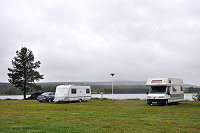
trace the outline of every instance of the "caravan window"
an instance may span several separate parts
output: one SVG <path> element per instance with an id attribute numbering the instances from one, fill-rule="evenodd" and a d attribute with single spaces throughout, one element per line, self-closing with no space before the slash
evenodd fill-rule
<path id="1" fill-rule="evenodd" d="M 76 94 L 76 89 L 71 89 L 71 94 Z"/>
<path id="2" fill-rule="evenodd" d="M 90 93 L 90 89 L 86 89 L 86 93 Z"/>

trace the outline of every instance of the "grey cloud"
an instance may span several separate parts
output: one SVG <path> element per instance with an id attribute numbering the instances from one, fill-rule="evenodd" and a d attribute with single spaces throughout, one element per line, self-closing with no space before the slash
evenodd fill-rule
<path id="1" fill-rule="evenodd" d="M 200 20 L 199 11 L 199 1 L 195 0 L 188 1 L 184 0 L 178 0 L 170 1 L 166 0 L 158 1 L 151 0 L 119 1 L 112 0 L 94 1 L 89 0 L 83 1 L 22 1 L 0 1 L 0 46 L 1 50 L 0 55 L 0 61 L 3 62 L 1 69 L 0 81 L 7 82 L 7 67 L 11 67 L 11 60 L 15 55 L 15 51 L 20 49 L 22 46 L 26 46 L 34 52 L 36 59 L 42 62 L 40 70 L 45 77 L 45 81 L 89 80 L 110 80 L 109 72 L 117 72 L 116 79 L 129 80 L 145 80 L 149 77 L 175 77 L 182 78 L 185 82 L 199 85 L 198 76 L 200 64 L 197 59 L 200 55 L 198 51 L 199 47 Z"/>

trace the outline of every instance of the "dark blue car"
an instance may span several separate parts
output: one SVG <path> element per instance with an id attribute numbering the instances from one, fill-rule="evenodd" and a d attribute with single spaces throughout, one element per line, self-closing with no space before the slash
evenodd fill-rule
<path id="1" fill-rule="evenodd" d="M 45 102 L 43 101 L 52 102 L 54 99 L 55 93 L 53 92 L 45 92 L 43 93 L 37 97 L 37 100 L 40 102 Z"/>

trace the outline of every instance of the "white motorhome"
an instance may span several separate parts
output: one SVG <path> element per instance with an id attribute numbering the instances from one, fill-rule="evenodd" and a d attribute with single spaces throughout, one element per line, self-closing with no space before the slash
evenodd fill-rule
<path id="1" fill-rule="evenodd" d="M 150 88 L 148 93 L 147 91 L 147 101 L 148 105 L 159 104 L 168 105 L 168 103 L 178 103 L 180 101 L 184 100 L 183 79 L 167 78 L 148 78 L 147 83 L 146 81 L 146 86 L 149 86 Z"/>
<path id="2" fill-rule="evenodd" d="M 66 101 L 64 102 L 71 101 L 80 101 L 80 102 L 89 100 L 90 98 L 91 100 L 91 88 L 90 86 L 74 85 L 60 85 L 56 87 L 55 96 L 54 102 L 58 102 L 57 103 L 61 101 Z"/>

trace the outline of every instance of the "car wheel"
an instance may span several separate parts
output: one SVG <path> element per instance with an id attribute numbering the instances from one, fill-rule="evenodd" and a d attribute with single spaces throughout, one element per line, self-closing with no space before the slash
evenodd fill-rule
<path id="1" fill-rule="evenodd" d="M 53 101 L 50 99 L 48 99 L 49 104 L 51 102 Z"/>

